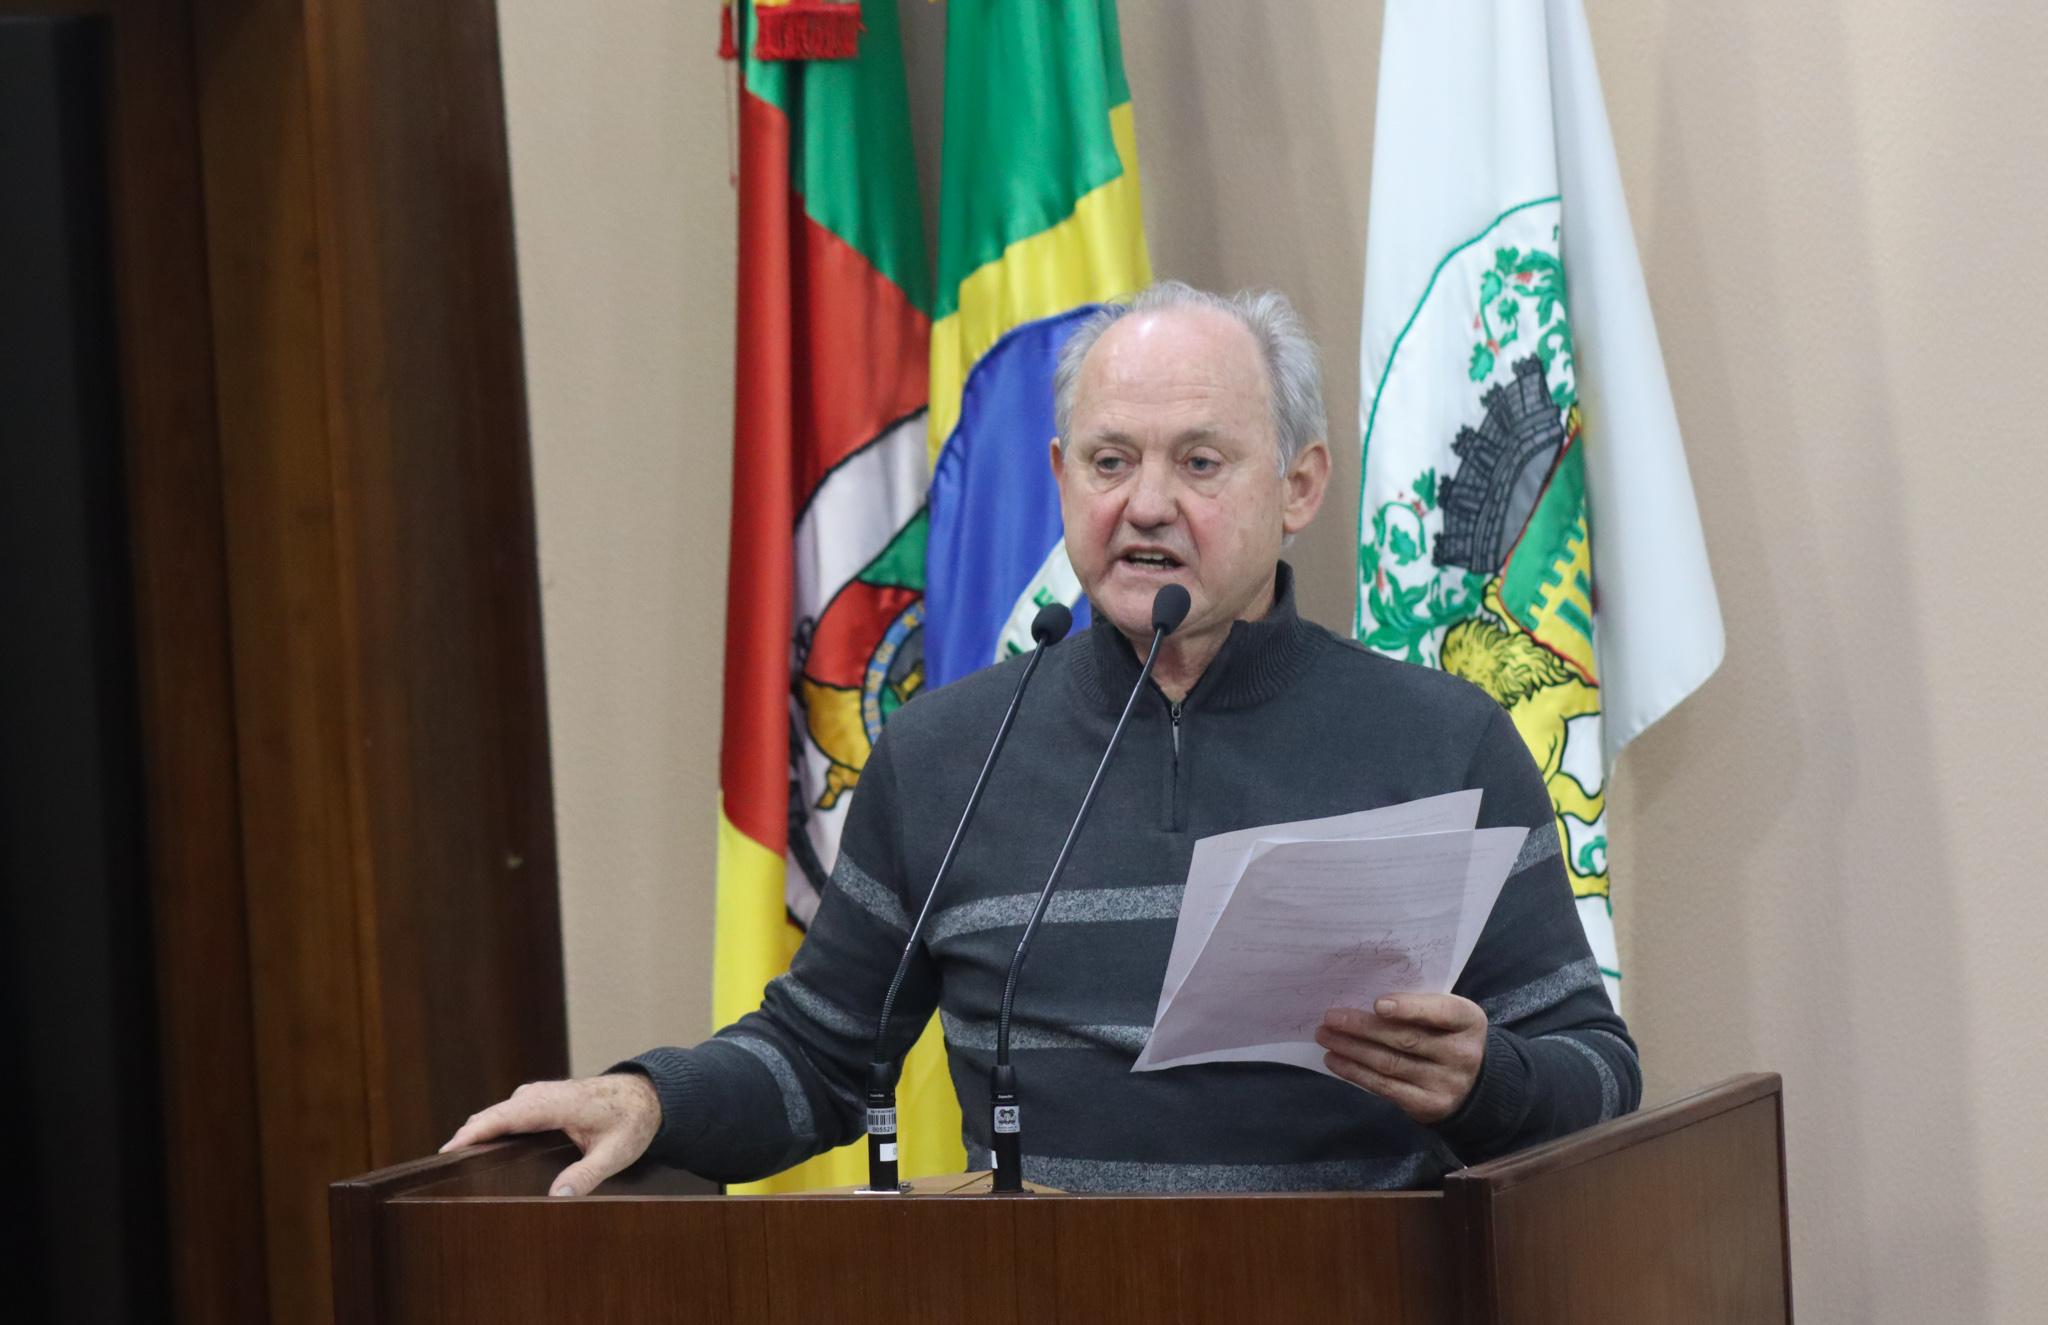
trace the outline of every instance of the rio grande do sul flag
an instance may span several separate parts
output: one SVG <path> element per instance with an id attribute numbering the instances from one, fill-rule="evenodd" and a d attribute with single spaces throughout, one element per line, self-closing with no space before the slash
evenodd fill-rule
<path id="1" fill-rule="evenodd" d="M 1706 680 L 1723 657 L 1722 625 L 1671 397 L 1621 186 L 1581 0 L 1389 0 L 1384 17 L 1361 347 L 1363 464 L 1355 633 L 1369 648 L 1468 677 L 1505 705 L 1546 778 L 1587 937 L 1618 1003 L 1620 978 L 1611 915 L 1604 788 L 1616 752 Z"/>
<path id="2" fill-rule="evenodd" d="M 757 7 L 741 0 L 729 10 L 739 63 L 739 235 L 733 488 L 724 679 L 713 1013 L 721 1026 L 758 1006 L 766 983 L 785 969 L 818 903 L 860 775 L 882 723 L 922 685 L 929 294 L 895 6 L 869 5 L 853 58 L 786 62 L 764 58 Z M 914 1125 L 903 1132 L 901 1165 L 908 1175 L 961 1169 L 958 1117 L 935 1033 L 912 1051 L 898 1092 Z M 866 1175 L 864 1141 L 734 1191 L 765 1192 L 855 1184 Z"/>

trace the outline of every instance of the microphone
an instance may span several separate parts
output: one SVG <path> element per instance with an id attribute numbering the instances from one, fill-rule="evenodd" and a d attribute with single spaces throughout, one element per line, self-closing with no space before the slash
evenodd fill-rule
<path id="1" fill-rule="evenodd" d="M 1013 955 L 1000 1003 L 995 1060 L 992 1072 L 993 1136 L 996 1165 L 992 1189 L 999 1193 L 1021 1193 L 1021 1108 L 1018 1102 L 1015 1073 L 1010 1063 L 1010 1024 L 1015 991 L 1029 946 L 1096 799 L 1105 774 L 1138 699 L 1150 677 L 1163 642 L 1184 620 L 1192 604 L 1187 590 L 1179 584 L 1167 584 L 1156 593 L 1152 611 L 1152 639 L 1138 679 L 1124 707 L 1096 771 Z"/>
<path id="2" fill-rule="evenodd" d="M 991 772 L 1011 729 L 1025 691 L 1047 648 L 1065 638 L 1072 626 L 1072 611 L 1056 601 L 1041 608 L 1032 621 L 1031 633 L 1036 646 L 1029 657 L 919 913 L 913 925 L 881 1007 L 866 1083 L 866 1126 L 868 1138 L 869 1181 L 862 1193 L 898 1194 L 907 1190 L 898 1177 L 896 1107 L 894 1065 L 886 1060 L 884 1047 L 890 1019 L 939 889 L 950 870 L 963 837 L 976 812 Z"/>

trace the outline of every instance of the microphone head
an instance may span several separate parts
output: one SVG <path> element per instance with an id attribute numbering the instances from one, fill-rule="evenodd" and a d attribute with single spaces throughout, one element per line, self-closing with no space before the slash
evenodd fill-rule
<path id="1" fill-rule="evenodd" d="M 1073 619 L 1071 610 L 1062 603 L 1055 602 L 1046 605 L 1039 610 L 1032 623 L 1031 632 L 1034 642 L 1040 647 L 1051 645 L 1064 639 L 1070 631 Z"/>
<path id="2" fill-rule="evenodd" d="M 1166 584 L 1156 593 L 1152 609 L 1152 623 L 1154 631 L 1170 634 L 1183 622 L 1191 607 L 1191 599 L 1188 590 L 1179 584 Z"/>

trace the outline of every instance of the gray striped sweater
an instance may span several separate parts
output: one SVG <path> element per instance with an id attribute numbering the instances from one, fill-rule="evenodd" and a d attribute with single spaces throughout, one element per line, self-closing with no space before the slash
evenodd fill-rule
<path id="1" fill-rule="evenodd" d="M 1011 1039 L 1024 1113 L 1025 1177 L 1066 1190 L 1296 1190 L 1428 1186 L 1457 1162 L 1476 1162 L 1634 1109 L 1641 1089 L 1636 1050 L 1607 998 L 1573 906 L 1546 788 L 1509 718 L 1485 693 L 1455 677 L 1373 655 L 1299 618 L 1284 563 L 1275 608 L 1259 622 L 1239 622 L 1177 714 L 1156 689 L 1140 700 L 1091 818 L 1036 939 L 1016 996 Z M 1484 1007 L 1491 1023 L 1482 1075 L 1462 1110 L 1432 1129 L 1352 1085 L 1289 1066 L 1230 1062 L 1132 1074 L 1154 1012 L 1194 841 L 1208 835 L 1267 823 L 1334 815 L 1472 787 L 1483 789 L 1480 825 L 1534 828 L 1455 990 Z M 1023 664 L 1018 658 L 921 696 L 895 714 L 862 773 L 830 885 L 789 972 L 769 984 L 760 1008 L 693 1049 L 658 1048 L 620 1067 L 647 1073 L 663 1102 L 654 1156 L 722 1181 L 760 1177 L 863 1134 L 862 1090 L 877 1010 L 909 929 Z M 1001 987 L 1014 946 L 1140 666 L 1129 642 L 1101 621 L 1046 656 L 933 917 L 891 1025 L 891 1055 L 902 1054 L 934 1011 L 941 1019 L 971 1167 L 990 1163 L 989 1079 Z"/>

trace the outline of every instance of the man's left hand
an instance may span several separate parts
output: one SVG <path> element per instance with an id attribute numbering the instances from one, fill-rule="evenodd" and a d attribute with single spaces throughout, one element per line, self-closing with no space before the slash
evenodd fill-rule
<path id="1" fill-rule="evenodd" d="M 1334 1073 L 1393 1103 L 1414 1120 L 1425 1125 L 1440 1122 L 1457 1111 L 1472 1091 L 1484 1062 L 1488 1023 L 1485 1013 L 1476 1003 L 1452 994 L 1399 994 L 1376 999 L 1373 1011 L 1332 1007 L 1317 1032 L 1316 1041 L 1327 1051 L 1325 1061 Z"/>

